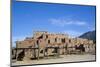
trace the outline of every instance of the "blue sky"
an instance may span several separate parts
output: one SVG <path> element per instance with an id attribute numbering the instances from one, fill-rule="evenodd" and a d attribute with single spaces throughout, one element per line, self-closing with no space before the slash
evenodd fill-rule
<path id="1" fill-rule="evenodd" d="M 54 4 L 41 3 L 33 2 L 19 2 L 13 1 L 12 4 L 12 39 L 14 43 L 16 40 L 20 40 L 23 39 L 28 36 L 33 36 L 33 31 L 39 30 L 41 31 L 45 31 L 58 33 L 59 32 L 66 33 L 73 37 L 76 37 L 84 33 L 85 32 L 90 31 L 95 29 L 95 6 L 86 6 L 74 5 Z"/>

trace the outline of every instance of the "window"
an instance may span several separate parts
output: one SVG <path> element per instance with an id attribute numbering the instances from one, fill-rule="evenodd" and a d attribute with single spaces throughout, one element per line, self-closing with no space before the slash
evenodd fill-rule
<path id="1" fill-rule="evenodd" d="M 50 43 L 50 40 L 48 40 L 48 43 Z"/>
<path id="2" fill-rule="evenodd" d="M 57 38 L 55 38 L 55 42 L 57 42 Z"/>
<path id="3" fill-rule="evenodd" d="M 46 38 L 48 38 L 48 35 L 46 35 Z"/>
<path id="4" fill-rule="evenodd" d="M 37 44 L 39 44 L 38 40 L 37 39 Z"/>
<path id="5" fill-rule="evenodd" d="M 69 44 L 71 42 L 70 38 L 69 40 Z"/>
<path id="6" fill-rule="evenodd" d="M 64 43 L 65 43 L 65 38 L 61 39 L 61 42 Z"/>
<path id="7" fill-rule="evenodd" d="M 62 41 L 62 43 L 65 43 L 65 38 L 63 38 Z"/>

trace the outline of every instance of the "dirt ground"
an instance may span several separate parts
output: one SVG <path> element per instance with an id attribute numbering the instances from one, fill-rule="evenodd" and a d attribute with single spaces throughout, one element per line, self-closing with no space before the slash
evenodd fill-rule
<path id="1" fill-rule="evenodd" d="M 29 65 L 32 64 L 30 65 L 35 64 L 41 64 L 54 63 L 68 62 L 73 62 L 86 61 L 95 61 L 96 59 L 95 60 L 95 55 L 85 54 L 81 55 L 61 55 L 58 57 L 50 57 L 37 60 L 21 61 L 16 61 L 12 63 L 12 66 L 19 65 Z"/>

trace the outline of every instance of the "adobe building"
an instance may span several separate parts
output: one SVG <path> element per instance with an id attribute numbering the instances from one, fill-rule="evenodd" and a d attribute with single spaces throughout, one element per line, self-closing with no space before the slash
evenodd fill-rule
<path id="1" fill-rule="evenodd" d="M 95 54 L 95 45 L 92 40 L 85 39 L 79 38 L 68 38 L 70 37 L 66 34 L 56 33 L 49 33 L 46 31 L 36 31 L 33 35 L 32 37 L 27 37 L 22 41 L 16 41 L 16 49 L 20 49 L 16 51 L 16 58 L 23 57 L 23 60 L 30 60 L 30 58 L 38 58 L 39 60 L 39 57 L 43 57 L 53 55 L 69 54 L 70 53 L 74 51 L 74 52 L 78 49 L 80 49 L 80 44 L 84 45 L 81 47 L 84 47 L 84 52 L 90 53 L 88 52 L 94 52 Z M 76 45 L 76 49 L 75 47 Z"/>

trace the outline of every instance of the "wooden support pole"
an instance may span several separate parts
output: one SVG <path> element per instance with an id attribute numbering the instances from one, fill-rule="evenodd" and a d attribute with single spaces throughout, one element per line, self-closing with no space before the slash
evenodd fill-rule
<path id="1" fill-rule="evenodd" d="M 25 49 L 23 49 L 24 55 L 25 58 Z"/>
<path id="2" fill-rule="evenodd" d="M 59 58 L 60 52 L 60 48 L 58 46 L 57 48 L 58 52 L 57 50 L 58 56 Z"/>
<path id="3" fill-rule="evenodd" d="M 36 58 L 36 49 L 33 49 L 34 53 L 34 58 Z"/>
<path id="4" fill-rule="evenodd" d="M 39 59 L 40 48 L 38 48 L 38 61 Z"/>
<path id="5" fill-rule="evenodd" d="M 44 48 L 43 50 L 44 58 L 45 56 L 45 49 L 47 48 Z"/>
<path id="6" fill-rule="evenodd" d="M 48 57 L 48 47 L 47 49 L 47 59 Z"/>
<path id="7" fill-rule="evenodd" d="M 65 54 L 65 50 L 64 49 L 65 49 L 63 45 L 62 51 L 63 50 L 63 56 Z"/>
<path id="8" fill-rule="evenodd" d="M 16 62 L 17 60 L 17 48 L 16 51 L 16 55 L 15 53 L 16 57 Z"/>
<path id="9" fill-rule="evenodd" d="M 67 55 L 68 50 L 68 46 L 67 45 L 69 44 L 66 44 L 65 49 L 65 54 Z"/>

